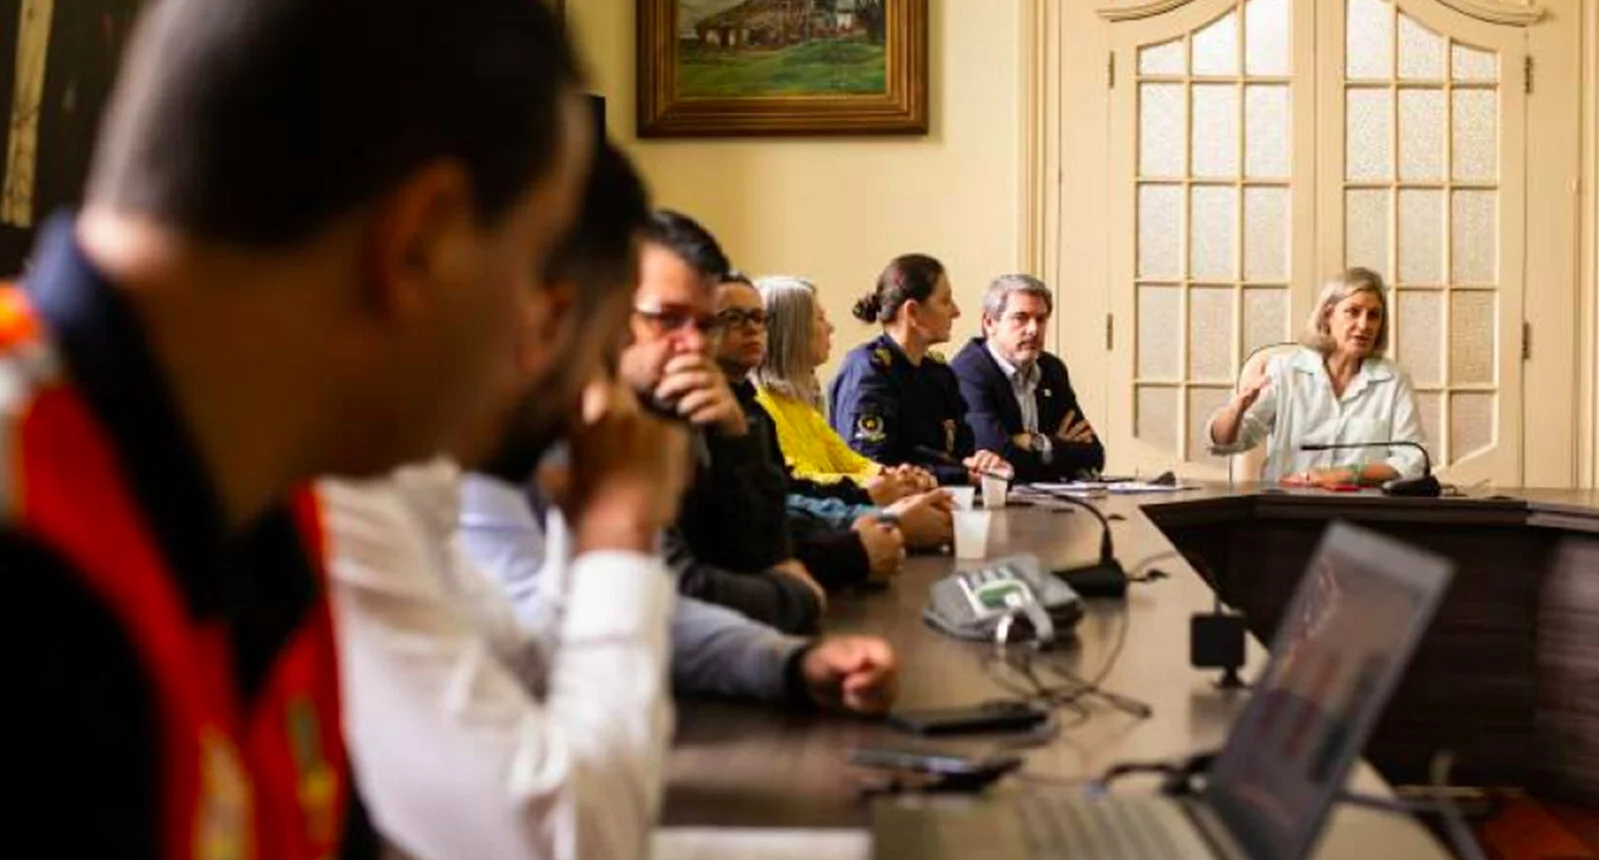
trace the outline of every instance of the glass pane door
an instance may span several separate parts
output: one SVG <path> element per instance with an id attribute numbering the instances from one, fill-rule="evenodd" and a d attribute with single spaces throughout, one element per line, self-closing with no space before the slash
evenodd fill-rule
<path id="1" fill-rule="evenodd" d="M 1290 0 L 1249 0 L 1229 5 L 1197 27 L 1135 47 L 1136 161 L 1134 181 L 1133 386 L 1133 436 L 1166 459 L 1217 462 L 1206 453 L 1204 426 L 1209 414 L 1228 399 L 1241 359 L 1255 348 L 1284 340 L 1289 335 L 1293 221 L 1291 196 L 1293 123 Z"/>
<path id="2" fill-rule="evenodd" d="M 1428 0 L 1345 0 L 1332 23 L 1341 28 L 1341 57 L 1325 58 L 1321 92 L 1332 111 L 1317 124 L 1338 133 L 1318 133 L 1324 167 L 1319 180 L 1323 239 L 1342 237 L 1321 247 L 1328 269 L 1361 265 L 1381 273 L 1390 288 L 1391 328 L 1388 354 L 1410 373 L 1434 463 L 1459 482 L 1489 477 L 1503 486 L 1520 483 L 1521 376 L 1520 343 L 1523 298 L 1522 225 L 1526 165 L 1523 153 L 1524 93 L 1504 83 L 1525 55 L 1521 30 L 1471 20 Z"/>
<path id="3" fill-rule="evenodd" d="M 1525 99 L 1520 80 L 1527 36 L 1521 27 L 1485 23 L 1432 0 L 1193 0 L 1158 14 L 1110 23 L 1109 225 L 1106 232 L 1114 338 L 1108 361 L 1110 461 L 1113 468 L 1167 468 L 1182 462 L 1188 475 L 1221 476 L 1227 463 L 1208 454 L 1204 428 L 1210 413 L 1227 399 L 1250 352 L 1295 337 L 1322 283 L 1350 265 L 1372 267 L 1390 284 L 1390 353 L 1413 377 L 1433 458 L 1458 482 L 1486 478 L 1514 487 L 1521 476 L 1521 349 L 1526 211 Z"/>
<path id="4" fill-rule="evenodd" d="M 1499 160 L 1500 54 L 1441 34 L 1384 0 L 1348 0 L 1343 85 L 1345 159 L 1343 182 L 1344 265 L 1368 267 L 1383 274 L 1390 287 L 1392 356 L 1411 373 L 1435 463 L 1446 466 L 1484 452 L 1495 444 L 1500 401 L 1499 374 L 1501 287 L 1499 252 L 1500 166 Z"/>

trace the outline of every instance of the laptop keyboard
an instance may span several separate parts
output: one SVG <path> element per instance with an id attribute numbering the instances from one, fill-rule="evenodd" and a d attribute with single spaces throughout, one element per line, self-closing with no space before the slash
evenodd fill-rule
<path id="1" fill-rule="evenodd" d="M 1030 794 L 1017 798 L 1017 809 L 1030 854 L 1034 858 L 1090 858 L 1100 860 L 1171 860 L 1212 857 L 1212 853 L 1177 804 L 1162 797 L 1116 796 L 1101 800 L 1067 795 Z"/>

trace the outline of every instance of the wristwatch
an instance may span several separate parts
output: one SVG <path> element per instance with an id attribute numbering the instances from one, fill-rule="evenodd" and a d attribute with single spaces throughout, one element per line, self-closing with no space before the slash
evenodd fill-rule
<path id="1" fill-rule="evenodd" d="M 1047 464 L 1052 462 L 1053 447 L 1052 442 L 1047 435 L 1035 432 L 1031 434 L 1033 449 L 1039 453 L 1041 462 Z"/>

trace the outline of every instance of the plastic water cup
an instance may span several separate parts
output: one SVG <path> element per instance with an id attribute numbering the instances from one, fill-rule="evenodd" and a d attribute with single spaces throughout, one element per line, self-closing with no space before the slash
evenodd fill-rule
<path id="1" fill-rule="evenodd" d="M 954 502 L 955 510 L 962 511 L 969 511 L 974 508 L 976 488 L 971 486 L 953 486 L 943 488 L 949 492 Z"/>
<path id="2" fill-rule="evenodd" d="M 988 552 L 988 541 L 992 515 L 991 511 L 956 510 L 953 514 L 953 526 L 955 541 L 955 554 L 958 559 L 986 559 Z"/>
<path id="3" fill-rule="evenodd" d="M 981 480 L 982 497 L 984 508 L 990 510 L 1000 510 L 1005 508 L 1007 501 L 1008 481 L 1002 478 L 988 476 L 984 475 Z"/>

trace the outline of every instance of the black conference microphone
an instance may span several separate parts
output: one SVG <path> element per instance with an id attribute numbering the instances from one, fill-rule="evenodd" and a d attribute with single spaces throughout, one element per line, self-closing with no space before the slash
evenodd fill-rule
<path id="1" fill-rule="evenodd" d="M 1379 442 L 1340 443 L 1320 444 L 1301 444 L 1298 449 L 1309 452 L 1376 447 L 1413 447 L 1422 454 L 1424 464 L 1423 475 L 1417 478 L 1398 478 L 1384 482 L 1381 487 L 1384 494 L 1391 496 L 1418 497 L 1440 497 L 1442 490 L 1441 484 L 1433 474 L 1430 456 L 1426 448 L 1418 442 L 1406 440 L 1392 440 Z"/>
<path id="2" fill-rule="evenodd" d="M 1098 560 L 1085 565 L 1051 571 L 1083 597 L 1125 597 L 1129 580 L 1124 568 L 1115 557 L 1110 522 L 1099 508 L 1085 500 L 1066 494 L 1051 494 L 1053 498 L 1087 510 L 1099 521 L 1102 530 Z"/>

